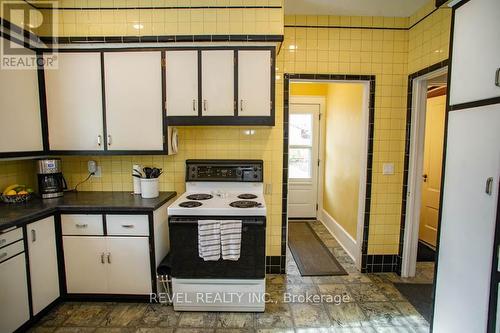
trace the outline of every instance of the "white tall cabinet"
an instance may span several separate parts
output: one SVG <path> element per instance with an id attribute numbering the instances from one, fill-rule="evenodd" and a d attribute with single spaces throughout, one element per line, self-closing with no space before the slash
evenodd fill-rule
<path id="1" fill-rule="evenodd" d="M 202 84 L 202 116 L 230 116 L 234 115 L 234 50 L 207 50 L 202 52 L 201 58 L 202 68 Z"/>
<path id="2" fill-rule="evenodd" d="M 270 52 L 264 50 L 260 51 L 256 50 L 250 51 L 238 50 L 238 108 L 238 116 L 270 116 L 272 107 L 271 100 L 271 56 Z"/>
<path id="3" fill-rule="evenodd" d="M 107 52 L 104 56 L 106 108 L 107 142 L 107 150 L 163 150 L 163 123 L 162 96 L 161 51 L 156 52 Z"/>
<path id="4" fill-rule="evenodd" d="M 0 74 L 0 153 L 9 152 L 35 152 L 43 150 L 41 117 L 38 84 L 38 76 L 36 68 L 28 69 L 23 68 L 11 69 L 1 68 Z M 24 51 L 33 56 L 34 52 L 24 49 Z M 9 42 L 1 37 L 4 44 Z"/>
<path id="5" fill-rule="evenodd" d="M 45 69 L 45 79 L 48 123 L 49 145 L 51 150 L 100 151 L 104 149 L 104 142 L 101 73 L 101 53 L 85 52 L 78 53 L 58 53 L 58 67 L 53 69 Z"/>
<path id="6" fill-rule="evenodd" d="M 166 51 L 165 66 L 169 70 L 166 70 L 166 108 L 169 116 L 198 116 L 198 50 L 174 51 Z"/>
<path id="7" fill-rule="evenodd" d="M 30 266 L 30 278 L 32 297 L 33 311 L 33 315 L 35 315 L 48 306 L 59 297 L 59 280 L 54 217 L 52 216 L 27 225 L 29 262 Z"/>
<path id="8" fill-rule="evenodd" d="M 500 88 L 495 83 L 495 75 L 500 63 L 500 41 L 498 37 L 500 4 L 497 0 L 474 0 L 457 4 L 455 10 L 451 68 L 450 103 L 448 114 L 447 140 L 439 243 L 433 324 L 433 333 L 460 332 L 499 332 L 487 320 L 497 317 L 489 298 L 496 300 L 498 271 L 492 264 L 500 252 L 495 246 L 495 233 L 499 232 L 497 223 L 500 170 L 500 99 Z"/>

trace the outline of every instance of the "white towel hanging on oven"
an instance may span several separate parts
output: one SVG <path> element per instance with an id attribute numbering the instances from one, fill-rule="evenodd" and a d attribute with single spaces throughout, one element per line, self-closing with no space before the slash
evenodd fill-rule
<path id="1" fill-rule="evenodd" d="M 221 237 L 220 221 L 216 220 L 198 220 L 198 241 L 199 257 L 204 259 L 204 261 L 216 261 L 220 259 L 220 255 L 221 249 L 220 245 Z"/>
<path id="2" fill-rule="evenodd" d="M 222 220 L 220 226 L 221 241 L 222 253 L 222 260 L 230 260 L 237 261 L 240 257 L 241 242 L 242 222 L 241 220 Z"/>

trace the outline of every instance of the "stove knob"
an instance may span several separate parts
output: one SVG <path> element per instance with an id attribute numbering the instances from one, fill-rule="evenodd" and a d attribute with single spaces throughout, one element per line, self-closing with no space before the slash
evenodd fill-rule
<path id="1" fill-rule="evenodd" d="M 256 174 L 253 175 L 254 178 L 258 178 L 258 175 Z"/>

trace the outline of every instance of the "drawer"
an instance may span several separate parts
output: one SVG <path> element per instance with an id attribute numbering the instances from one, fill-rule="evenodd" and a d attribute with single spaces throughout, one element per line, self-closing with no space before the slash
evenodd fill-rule
<path id="1" fill-rule="evenodd" d="M 0 249 L 0 262 L 2 262 L 22 252 L 24 252 L 24 240 L 22 240 L 7 246 Z"/>
<path id="2" fill-rule="evenodd" d="M 4 233 L 0 233 L 0 247 L 3 247 L 14 242 L 23 238 L 23 235 L 22 228 L 16 228 L 16 229 Z"/>
<path id="3" fill-rule="evenodd" d="M 103 224 L 102 215 L 80 214 L 61 214 L 62 234 L 65 235 L 103 235 Z"/>
<path id="4" fill-rule="evenodd" d="M 149 236 L 149 223 L 147 215 L 106 215 L 107 235 L 122 235 L 145 236 Z"/>

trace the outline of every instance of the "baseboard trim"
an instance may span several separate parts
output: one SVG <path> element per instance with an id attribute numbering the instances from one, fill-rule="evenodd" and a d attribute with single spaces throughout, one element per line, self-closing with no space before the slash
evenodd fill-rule
<path id="1" fill-rule="evenodd" d="M 357 258 L 359 258 L 359 248 L 355 239 L 350 235 L 347 232 L 336 220 L 323 209 L 321 212 L 319 219 L 325 226 L 332 235 L 343 248 L 356 264 Z"/>

